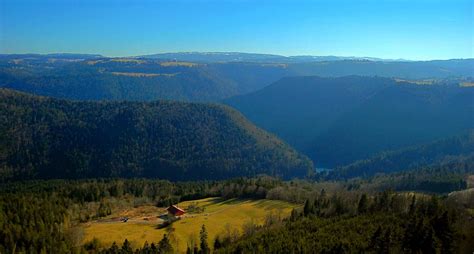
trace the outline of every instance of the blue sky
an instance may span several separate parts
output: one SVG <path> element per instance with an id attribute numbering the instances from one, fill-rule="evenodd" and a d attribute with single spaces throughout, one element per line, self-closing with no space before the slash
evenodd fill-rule
<path id="1" fill-rule="evenodd" d="M 108 56 L 125 56 L 169 52 L 194 51 L 230 51 L 279 54 L 284 55 L 330 55 L 417 59 L 424 60 L 431 59 L 472 58 L 474 38 L 473 0 L 377 0 L 314 1 L 214 0 L 181 0 L 167 1 L 137 0 L 133 1 L 81 0 L 0 0 L 0 53 L 46 53 L 59 52 L 82 53 L 96 53 Z"/>

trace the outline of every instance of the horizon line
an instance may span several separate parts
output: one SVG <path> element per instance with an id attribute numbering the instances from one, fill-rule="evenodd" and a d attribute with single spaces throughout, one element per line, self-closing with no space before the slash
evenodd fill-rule
<path id="1" fill-rule="evenodd" d="M 329 57 L 352 58 L 357 58 L 370 60 L 371 59 L 377 60 L 400 61 L 409 61 L 413 62 L 418 61 L 435 61 L 440 60 L 444 61 L 451 60 L 467 60 L 474 59 L 474 57 L 449 58 L 443 59 L 436 58 L 424 59 L 414 59 L 399 57 L 401 58 L 388 58 L 372 56 L 341 55 L 331 54 L 314 55 L 312 54 L 302 54 L 288 55 L 272 53 L 244 52 L 246 51 L 161 51 L 163 52 L 141 54 L 127 55 L 106 55 L 99 53 L 68 52 L 54 52 L 40 53 L 36 52 L 18 53 L 4 53 L 0 52 L 0 55 L 45 55 L 71 55 L 97 55 L 108 58 L 129 58 L 144 57 L 153 55 L 168 54 L 247 54 L 264 55 L 282 57 L 286 58 L 297 57 Z"/>

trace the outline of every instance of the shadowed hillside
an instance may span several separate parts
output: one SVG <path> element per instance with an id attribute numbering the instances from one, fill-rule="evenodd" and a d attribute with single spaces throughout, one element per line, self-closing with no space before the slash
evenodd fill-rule
<path id="1" fill-rule="evenodd" d="M 448 85 L 417 85 L 385 78 L 348 76 L 339 78 L 301 77 L 285 78 L 257 92 L 228 99 L 226 103 L 238 109 L 252 121 L 261 127 L 273 132 L 311 157 L 318 167 L 331 167 L 344 165 L 362 159 L 367 158 L 381 151 L 390 150 L 429 142 L 453 135 L 474 127 L 474 88 Z"/>
<path id="2" fill-rule="evenodd" d="M 468 131 L 468 133 L 444 139 L 427 144 L 415 146 L 394 151 L 383 152 L 378 155 L 365 160 L 361 160 L 346 166 L 338 168 L 330 172 L 331 177 L 336 178 L 348 178 L 362 176 L 371 176 L 378 173 L 385 173 L 385 174 L 430 166 L 440 164 L 444 161 L 450 161 L 453 157 L 466 156 L 474 152 L 474 130 Z"/>

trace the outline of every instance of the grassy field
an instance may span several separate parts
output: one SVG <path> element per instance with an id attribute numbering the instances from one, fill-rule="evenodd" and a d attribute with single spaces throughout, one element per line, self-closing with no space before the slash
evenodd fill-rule
<path id="1" fill-rule="evenodd" d="M 279 214 L 283 217 L 287 217 L 296 205 L 281 201 L 269 200 L 245 200 L 239 199 L 223 200 L 219 198 L 209 198 L 205 199 L 182 202 L 177 205 L 185 209 L 192 204 L 204 208 L 204 211 L 196 214 L 189 213 L 180 220 L 172 224 L 174 231 L 174 244 L 180 252 L 184 252 L 188 244 L 193 241 L 197 243 L 200 229 L 203 224 L 207 227 L 209 243 L 212 246 L 213 241 L 218 234 L 229 228 L 240 231 L 244 223 L 251 221 L 257 224 L 263 223 L 265 216 L 270 213 Z M 119 212 L 112 215 L 105 219 L 84 224 L 84 242 L 88 242 L 95 237 L 105 246 L 110 246 L 114 241 L 120 244 L 126 239 L 130 240 L 134 247 L 142 246 L 145 241 L 152 242 L 158 242 L 167 231 L 167 229 L 157 229 L 156 227 L 159 222 L 157 216 L 163 213 L 163 209 L 151 206 L 144 206 Z M 112 218 L 127 216 L 131 219 L 126 223 L 111 219 Z"/>

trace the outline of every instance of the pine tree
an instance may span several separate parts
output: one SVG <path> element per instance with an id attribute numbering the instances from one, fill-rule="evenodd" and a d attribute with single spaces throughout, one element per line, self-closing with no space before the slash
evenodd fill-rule
<path id="1" fill-rule="evenodd" d="M 310 200 L 309 199 L 305 201 L 304 207 L 303 211 L 305 216 L 310 216 L 308 215 L 314 214 L 314 203 Z"/>
<path id="2" fill-rule="evenodd" d="M 381 248 L 381 252 L 384 253 L 390 253 L 391 236 L 391 232 L 390 228 L 386 230 L 381 242 L 382 243 Z"/>
<path id="3" fill-rule="evenodd" d="M 173 249 L 172 245 L 171 245 L 168 237 L 166 233 L 165 235 L 164 233 L 163 238 L 158 244 L 158 248 L 160 251 L 160 253 L 173 253 Z"/>
<path id="4" fill-rule="evenodd" d="M 292 209 L 292 211 L 290 217 L 290 221 L 294 222 L 295 221 L 297 220 L 299 216 L 298 215 L 298 211 L 297 213 L 296 209 Z"/>
<path id="5" fill-rule="evenodd" d="M 422 253 L 437 253 L 437 245 L 433 229 L 429 224 L 425 224 L 424 227 L 423 232 L 419 232 L 422 234 L 423 239 L 420 244 L 420 248 Z"/>
<path id="6" fill-rule="evenodd" d="M 205 254 L 206 254 L 210 253 L 210 249 L 208 245 L 207 238 L 208 238 L 208 234 L 204 224 L 203 223 L 200 233 L 200 253 Z"/>
<path id="7" fill-rule="evenodd" d="M 122 253 L 133 253 L 133 251 L 131 247 L 130 243 L 126 238 L 123 244 L 121 249 Z"/>
<path id="8" fill-rule="evenodd" d="M 432 216 L 436 216 L 438 212 L 439 205 L 439 201 L 437 196 L 435 195 L 433 195 L 429 203 L 427 211 L 428 215 Z"/>
<path id="9" fill-rule="evenodd" d="M 367 195 L 365 194 L 363 194 L 360 199 L 358 205 L 358 213 L 361 214 L 367 212 L 368 207 L 367 200 Z"/>
<path id="10" fill-rule="evenodd" d="M 149 241 L 145 241 L 143 248 L 142 248 L 144 252 L 148 253 L 150 248 L 150 246 L 148 242 Z"/>
<path id="11" fill-rule="evenodd" d="M 453 253 L 454 251 L 453 241 L 454 235 L 454 231 L 452 228 L 449 218 L 448 212 L 446 211 L 440 217 L 435 220 L 434 225 L 435 232 L 438 238 L 440 239 L 441 243 L 441 253 Z"/>
<path id="12" fill-rule="evenodd" d="M 413 195 L 412 201 L 409 208 L 409 214 L 412 215 L 415 213 L 416 209 L 416 197 L 417 196 Z"/>
<path id="13" fill-rule="evenodd" d="M 325 197 L 326 199 L 326 192 L 324 188 L 323 188 L 320 193 L 320 198 L 324 199 Z"/>
<path id="14" fill-rule="evenodd" d="M 150 248 L 151 252 L 154 253 L 158 252 L 158 248 L 156 247 L 155 243 L 151 243 Z"/>
<path id="15" fill-rule="evenodd" d="M 222 247 L 222 245 L 219 238 L 220 237 L 216 237 L 214 243 L 214 250 L 216 250 Z"/>
<path id="16" fill-rule="evenodd" d="M 370 248 L 374 250 L 378 253 L 379 251 L 379 239 L 381 238 L 382 230 L 380 226 L 379 226 L 372 236 L 369 244 Z"/>
<path id="17" fill-rule="evenodd" d="M 118 253 L 120 252 L 118 247 L 116 243 L 117 242 L 113 242 L 112 246 L 109 248 L 108 253 Z"/>

